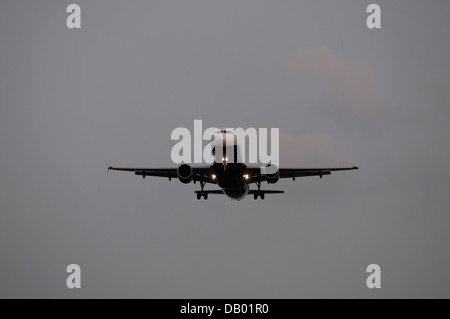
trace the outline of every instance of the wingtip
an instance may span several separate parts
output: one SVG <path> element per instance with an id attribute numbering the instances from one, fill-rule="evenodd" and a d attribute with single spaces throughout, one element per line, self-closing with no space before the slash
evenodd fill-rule
<path id="1" fill-rule="evenodd" d="M 359 167 L 357 166 L 353 166 L 354 169 L 359 170 Z"/>

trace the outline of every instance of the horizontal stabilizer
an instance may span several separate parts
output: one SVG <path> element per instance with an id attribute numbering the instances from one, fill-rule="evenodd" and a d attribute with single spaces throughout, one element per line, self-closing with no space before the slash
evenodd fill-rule
<path id="1" fill-rule="evenodd" d="M 275 194 L 284 193 L 284 191 L 280 190 L 250 190 L 248 193 L 248 195 L 261 194 Z M 224 194 L 222 190 L 204 190 L 203 192 L 201 191 L 195 191 L 196 194 L 206 194 L 204 193 L 211 194 Z"/>
<path id="2" fill-rule="evenodd" d="M 261 194 L 275 194 L 284 193 L 284 191 L 280 190 L 250 190 L 248 194 L 248 195 Z"/>
<path id="3" fill-rule="evenodd" d="M 206 194 L 204 193 L 211 194 L 224 194 L 222 190 L 206 190 L 202 191 L 195 191 L 196 194 Z"/>

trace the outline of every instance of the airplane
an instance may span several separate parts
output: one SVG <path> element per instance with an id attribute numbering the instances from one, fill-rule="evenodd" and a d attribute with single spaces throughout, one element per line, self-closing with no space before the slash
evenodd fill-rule
<path id="1" fill-rule="evenodd" d="M 214 156 L 214 161 L 211 166 L 197 167 L 193 167 L 186 163 L 182 164 L 177 168 L 131 168 L 109 167 L 108 170 L 133 172 L 137 175 L 146 178 L 146 176 L 164 177 L 170 179 L 177 178 L 184 184 L 194 183 L 199 182 L 201 190 L 195 192 L 199 201 L 202 197 L 207 200 L 209 194 L 224 194 L 233 200 L 240 200 L 249 195 L 253 195 L 255 200 L 259 199 L 264 200 L 266 194 L 274 194 L 285 193 L 281 190 L 261 190 L 261 183 L 265 181 L 269 184 L 276 184 L 280 179 L 291 178 L 295 181 L 296 177 L 318 176 L 321 178 L 326 175 L 330 175 L 332 171 L 338 171 L 355 170 L 359 169 L 357 166 L 333 168 L 275 168 L 275 173 L 262 173 L 259 166 L 248 166 L 240 161 L 240 146 L 235 135 L 230 130 L 221 130 L 216 134 L 220 138 L 215 138 L 212 150 Z M 205 190 L 204 188 L 207 183 L 212 184 L 217 184 L 221 190 Z M 215 151 L 219 146 L 224 148 L 222 154 L 216 156 Z M 258 189 L 250 189 L 249 184 L 255 184 Z M 228 153 L 234 162 L 229 162 Z M 231 157 L 231 152 L 233 152 L 234 157 Z"/>

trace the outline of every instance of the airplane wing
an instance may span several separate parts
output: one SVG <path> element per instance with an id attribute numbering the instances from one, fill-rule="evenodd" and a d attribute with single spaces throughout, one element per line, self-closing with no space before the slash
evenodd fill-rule
<path id="1" fill-rule="evenodd" d="M 170 179 L 178 177 L 177 172 L 177 168 L 129 168 L 109 167 L 108 170 L 123 171 L 130 172 L 134 172 L 135 175 L 141 176 L 144 178 L 147 176 L 164 177 Z M 193 181 L 200 181 L 215 184 L 218 182 L 211 178 L 212 174 L 212 171 L 210 167 L 193 167 Z"/>
<path id="2" fill-rule="evenodd" d="M 332 171 L 336 171 L 355 170 L 359 169 L 356 165 L 351 167 L 327 168 L 279 168 L 279 178 L 292 178 L 294 181 L 296 177 L 318 176 L 321 178 L 325 175 L 330 175 Z M 261 174 L 261 167 L 247 167 L 247 172 L 250 176 L 247 183 L 256 183 L 266 181 L 266 176 Z"/>

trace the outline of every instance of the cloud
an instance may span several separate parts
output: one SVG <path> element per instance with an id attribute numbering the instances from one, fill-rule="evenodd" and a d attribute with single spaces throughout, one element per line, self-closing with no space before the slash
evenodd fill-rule
<path id="1" fill-rule="evenodd" d="M 448 103 L 450 99 L 450 70 L 446 70 L 445 68 L 438 74 L 430 74 L 423 76 L 420 82 L 420 87 L 416 88 L 422 91 L 425 98 L 429 101 L 426 108 L 428 112 L 432 111 L 437 116 L 444 116 L 448 117 L 450 114 L 450 109 Z"/>
<path id="2" fill-rule="evenodd" d="M 339 60 L 332 54 L 328 48 L 315 49 L 302 49 L 298 51 L 294 57 L 287 62 L 287 68 L 303 76 L 323 77 L 331 81 L 336 91 L 337 97 L 347 104 L 347 110 L 362 116 L 372 114 L 380 110 L 384 105 L 382 96 L 377 88 L 374 73 L 374 68 L 366 64 L 348 64 Z"/>
<path id="3" fill-rule="evenodd" d="M 304 134 L 298 137 L 293 137 L 295 136 L 286 133 L 280 132 L 280 163 L 284 166 L 296 166 L 300 165 L 305 166 L 311 166 L 324 165 L 339 164 L 342 162 L 339 157 L 338 154 L 335 141 L 329 136 L 325 134 L 319 133 Z"/>

